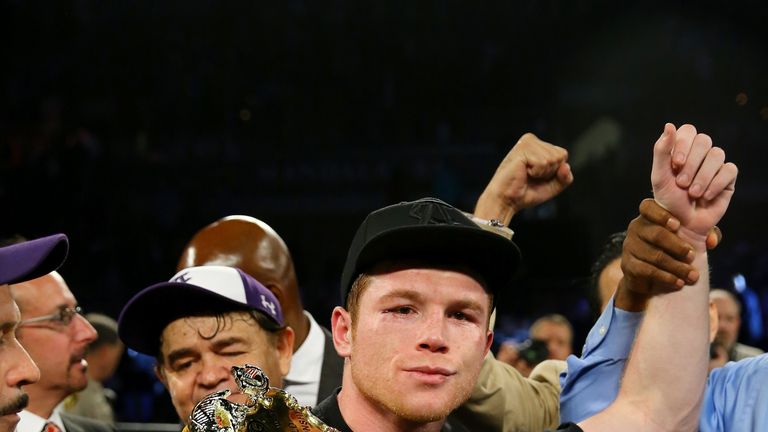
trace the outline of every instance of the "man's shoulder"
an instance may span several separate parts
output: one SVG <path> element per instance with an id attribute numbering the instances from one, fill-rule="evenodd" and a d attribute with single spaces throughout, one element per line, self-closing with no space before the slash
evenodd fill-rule
<path id="1" fill-rule="evenodd" d="M 66 413 L 61 413 L 61 418 L 67 431 L 68 432 L 89 432 L 93 431 L 100 432 L 115 432 L 116 428 L 112 424 L 84 417 Z"/>
<path id="2" fill-rule="evenodd" d="M 341 414 L 338 403 L 337 396 L 341 388 L 339 387 L 330 395 L 319 403 L 312 409 L 312 413 L 328 426 L 335 428 L 342 432 L 352 432 Z"/>
<path id="3" fill-rule="evenodd" d="M 761 349 L 740 343 L 736 343 L 734 347 L 734 352 L 735 356 L 734 360 L 740 360 L 752 357 L 757 356 L 764 353 Z"/>

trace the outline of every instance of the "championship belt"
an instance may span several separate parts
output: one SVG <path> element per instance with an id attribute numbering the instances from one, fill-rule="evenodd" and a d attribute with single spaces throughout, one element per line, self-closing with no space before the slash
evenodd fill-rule
<path id="1" fill-rule="evenodd" d="M 247 402 L 243 404 L 230 401 L 226 398 L 231 394 L 231 390 L 223 390 L 210 394 L 196 404 L 190 416 L 189 426 L 184 428 L 183 432 L 336 432 L 339 431 L 326 425 L 310 411 L 309 407 L 301 407 L 293 396 L 281 389 L 269 387 L 269 379 L 259 367 L 247 364 L 243 367 L 233 366 L 232 373 L 241 393 L 247 397 Z"/>

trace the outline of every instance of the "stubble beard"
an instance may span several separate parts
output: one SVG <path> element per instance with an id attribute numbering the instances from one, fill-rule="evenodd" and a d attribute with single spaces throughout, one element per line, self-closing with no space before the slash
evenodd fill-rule
<path id="1" fill-rule="evenodd" d="M 70 367 L 67 376 L 67 390 L 69 394 L 75 393 L 85 389 L 88 385 L 87 364 L 84 368 L 82 362 L 78 357 L 73 356 L 70 361 Z"/>
<path id="2" fill-rule="evenodd" d="M 12 414 L 17 412 L 27 407 L 29 399 L 28 395 L 25 392 L 13 398 L 11 401 L 10 401 L 0 406 L 0 416 L 4 416 Z"/>
<path id="3" fill-rule="evenodd" d="M 402 396 L 407 389 L 391 389 L 384 386 L 373 377 L 368 374 L 366 369 L 358 367 L 353 362 L 351 366 L 352 377 L 357 390 L 367 399 L 373 403 L 381 406 L 398 417 L 409 422 L 424 424 L 444 420 L 451 412 L 462 404 L 470 397 L 477 375 L 471 380 L 464 380 L 459 382 L 454 386 L 447 386 L 441 391 L 447 394 L 444 403 L 436 407 L 429 405 L 424 406 L 409 404 Z"/>

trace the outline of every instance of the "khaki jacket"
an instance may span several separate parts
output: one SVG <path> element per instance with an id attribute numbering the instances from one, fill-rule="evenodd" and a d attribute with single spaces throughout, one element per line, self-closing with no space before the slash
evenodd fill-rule
<path id="1" fill-rule="evenodd" d="M 529 378 L 524 378 L 518 371 L 508 364 L 498 361 L 489 353 L 484 360 L 477 383 L 469 400 L 455 411 L 453 415 L 472 431 L 531 432 L 543 431 L 547 429 L 556 429 L 559 423 L 559 398 L 560 390 L 559 375 L 567 367 L 564 361 L 548 360 L 541 363 L 533 370 Z"/>

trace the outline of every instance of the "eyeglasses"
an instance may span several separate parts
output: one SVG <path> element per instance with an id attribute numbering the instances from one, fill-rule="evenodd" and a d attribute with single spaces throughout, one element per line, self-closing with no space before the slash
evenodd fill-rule
<path id="1" fill-rule="evenodd" d="M 62 308 L 56 313 L 20 321 L 18 327 L 30 324 L 49 321 L 62 326 L 68 326 L 76 315 L 82 315 L 82 309 L 79 305 L 75 307 L 66 307 Z"/>

